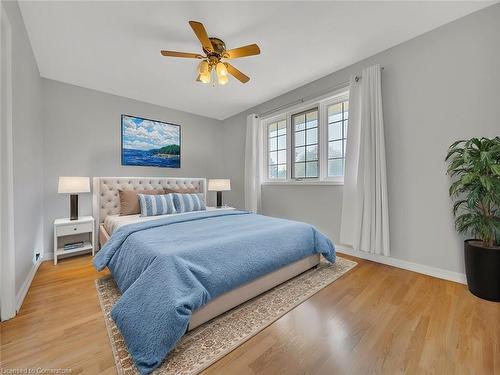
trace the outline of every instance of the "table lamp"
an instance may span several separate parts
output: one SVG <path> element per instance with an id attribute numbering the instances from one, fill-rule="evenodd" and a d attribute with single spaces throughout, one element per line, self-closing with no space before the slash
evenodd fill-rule
<path id="1" fill-rule="evenodd" d="M 90 192 L 90 181 L 89 177 L 59 177 L 58 189 L 58 193 L 66 194 L 70 194 L 70 220 L 78 220 L 78 193 L 86 193 Z"/>
<path id="2" fill-rule="evenodd" d="M 208 191 L 216 191 L 217 193 L 217 207 L 221 207 L 223 206 L 222 191 L 229 191 L 231 190 L 230 181 L 229 179 L 210 179 L 208 183 Z"/>

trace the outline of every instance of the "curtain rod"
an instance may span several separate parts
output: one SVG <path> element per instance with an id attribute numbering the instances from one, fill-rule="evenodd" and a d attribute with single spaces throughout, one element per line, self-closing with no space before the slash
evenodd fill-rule
<path id="1" fill-rule="evenodd" d="M 323 92 L 312 94 L 314 95 L 309 95 L 299 99 L 277 107 L 271 110 L 269 110 L 257 115 L 257 117 L 262 117 L 282 109 L 298 104 L 303 103 L 307 101 L 324 95 L 341 88 L 350 84 L 350 81 L 346 81 L 338 84 L 327 89 L 322 91 Z M 358 82 L 362 77 L 362 75 L 356 75 L 354 78 L 355 82 Z M 384 67 L 381 67 L 381 70 L 384 70 Z"/>

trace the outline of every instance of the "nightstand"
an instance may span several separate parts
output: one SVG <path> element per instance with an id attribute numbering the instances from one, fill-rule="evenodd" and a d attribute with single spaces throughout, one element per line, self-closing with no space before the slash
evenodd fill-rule
<path id="1" fill-rule="evenodd" d="M 58 261 L 58 257 L 63 257 L 81 254 L 85 252 L 92 252 L 93 256 L 95 252 L 94 218 L 90 216 L 83 216 L 85 217 L 80 217 L 76 220 L 71 220 L 68 218 L 54 220 L 54 265 L 56 265 Z M 76 248 L 69 249 L 65 250 L 63 246 L 77 242 L 82 242 L 82 245 Z"/>

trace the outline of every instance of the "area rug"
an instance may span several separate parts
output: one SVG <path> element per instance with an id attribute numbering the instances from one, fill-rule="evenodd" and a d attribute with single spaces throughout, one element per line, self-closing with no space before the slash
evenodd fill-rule
<path id="1" fill-rule="evenodd" d="M 357 262 L 338 257 L 335 264 L 330 264 L 324 261 L 317 267 L 305 272 L 286 282 L 223 314 L 187 333 L 169 354 L 160 367 L 155 370 L 152 374 L 161 375 L 192 375 L 197 374 L 236 348 L 322 289 L 356 266 Z M 104 316 L 116 364 L 117 371 L 119 375 L 139 374 L 133 363 L 122 336 L 110 316 L 112 308 L 121 295 L 113 279 L 108 276 L 95 281 L 96 286 Z"/>

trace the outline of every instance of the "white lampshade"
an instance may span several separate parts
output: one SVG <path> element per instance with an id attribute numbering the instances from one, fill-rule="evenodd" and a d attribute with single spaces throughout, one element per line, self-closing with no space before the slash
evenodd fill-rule
<path id="1" fill-rule="evenodd" d="M 229 179 L 210 179 L 208 183 L 208 190 L 211 191 L 229 191 L 231 190 L 230 181 Z"/>
<path id="2" fill-rule="evenodd" d="M 90 181 L 89 177 L 59 177 L 58 189 L 58 193 L 66 193 L 73 194 L 82 193 L 86 193 L 90 192 Z"/>

